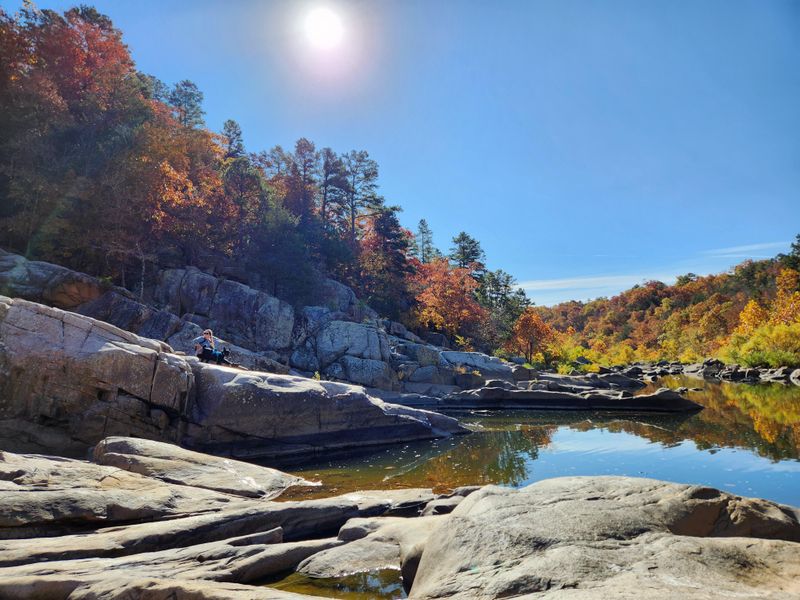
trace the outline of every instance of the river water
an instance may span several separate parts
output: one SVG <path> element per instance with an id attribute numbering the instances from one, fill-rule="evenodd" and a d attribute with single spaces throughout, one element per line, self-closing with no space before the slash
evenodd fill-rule
<path id="1" fill-rule="evenodd" d="M 703 388 L 687 396 L 706 408 L 691 415 L 665 415 L 517 410 L 500 412 L 480 411 L 449 412 L 473 431 L 470 435 L 387 448 L 314 461 L 298 467 L 284 467 L 294 474 L 322 482 L 321 488 L 300 488 L 285 499 L 329 496 L 357 490 L 424 487 L 443 492 L 462 485 L 498 484 L 517 488 L 545 478 L 576 475 L 625 475 L 712 486 L 739 495 L 760 497 L 787 504 L 800 505 L 800 388 L 794 386 L 715 383 L 683 377 L 666 377 L 658 385 Z M 653 391 L 652 385 L 640 393 Z"/>
<path id="2" fill-rule="evenodd" d="M 640 393 L 652 392 L 657 386 L 702 388 L 687 395 L 705 409 L 690 415 L 643 415 L 579 412 L 527 411 L 469 411 L 447 413 L 459 418 L 473 433 L 444 440 L 416 443 L 318 460 L 299 466 L 284 466 L 285 470 L 322 483 L 321 487 L 296 489 L 280 499 L 292 499 L 330 496 L 358 490 L 423 487 L 442 493 L 458 486 L 492 484 L 519 487 L 550 477 L 581 475 L 623 475 L 710 486 L 739 495 L 759 497 L 800 507 L 800 386 L 715 383 L 684 377 L 667 377 Z M 327 597 L 357 600 L 372 598 L 405 598 L 398 572 L 388 571 L 331 581 L 316 581 L 296 575 L 270 585 L 288 590 Z"/>

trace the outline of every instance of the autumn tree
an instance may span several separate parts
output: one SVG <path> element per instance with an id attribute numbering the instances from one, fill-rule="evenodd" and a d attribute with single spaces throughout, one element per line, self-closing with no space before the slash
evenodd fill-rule
<path id="1" fill-rule="evenodd" d="M 548 362 L 546 354 L 548 346 L 555 338 L 556 332 L 548 325 L 544 321 L 535 308 L 527 307 L 516 321 L 512 329 L 511 336 L 505 347 L 510 351 L 523 354 L 528 363 L 533 362 L 535 356 L 540 353 L 545 354 L 545 362 Z"/>
<path id="2" fill-rule="evenodd" d="M 451 266 L 446 259 L 441 258 L 418 266 L 417 271 L 412 277 L 418 305 L 415 311 L 415 316 L 419 325 L 426 328 L 441 331 L 451 336 L 468 334 L 470 329 L 488 317 L 485 309 L 478 304 L 473 294 L 478 284 L 471 275 L 469 269 Z"/>
<path id="3" fill-rule="evenodd" d="M 775 324 L 789 324 L 800 321 L 800 291 L 797 291 L 800 286 L 800 272 L 789 268 L 782 268 L 776 279 L 776 284 L 777 292 L 770 311 L 769 322 Z"/>
<path id="4" fill-rule="evenodd" d="M 368 217 L 359 255 L 360 275 L 358 279 L 359 296 L 380 313 L 395 319 L 410 308 L 411 298 L 408 286 L 409 275 L 414 271 L 408 257 L 411 234 L 400 225 L 395 207 L 385 207 Z"/>
<path id="5" fill-rule="evenodd" d="M 766 323 L 768 318 L 768 311 L 763 308 L 756 300 L 752 299 L 745 305 L 739 316 L 739 323 L 734 333 L 745 336 L 752 334 L 756 329 Z"/>

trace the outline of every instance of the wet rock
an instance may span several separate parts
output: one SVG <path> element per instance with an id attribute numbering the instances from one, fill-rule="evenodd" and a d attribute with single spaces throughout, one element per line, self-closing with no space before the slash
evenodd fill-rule
<path id="1" fill-rule="evenodd" d="M 344 575 L 361 572 L 368 572 L 386 568 L 401 569 L 405 587 L 408 591 L 412 586 L 420 558 L 432 532 L 436 531 L 447 516 L 429 516 L 414 519 L 380 518 L 367 522 L 361 519 L 350 528 L 350 523 L 345 525 L 340 533 L 339 539 L 354 540 L 344 545 L 329 549 L 312 556 L 298 566 L 298 572 L 314 577 L 340 577 Z"/>

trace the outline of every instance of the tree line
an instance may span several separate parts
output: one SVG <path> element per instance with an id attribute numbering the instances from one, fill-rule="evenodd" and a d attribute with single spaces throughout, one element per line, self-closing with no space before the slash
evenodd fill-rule
<path id="1" fill-rule="evenodd" d="M 727 362 L 751 366 L 783 366 L 800 367 L 800 234 L 788 252 L 773 259 L 743 262 L 726 273 L 704 276 L 691 273 L 678 277 L 674 285 L 653 281 L 637 286 L 611 298 L 600 298 L 586 303 L 573 301 L 532 309 L 512 332 L 511 345 L 520 352 L 525 350 L 525 340 L 534 340 L 526 353 L 529 359 L 562 366 L 565 370 L 577 366 L 573 361 L 581 355 L 599 364 L 627 364 L 634 361 L 671 361 L 696 362 L 708 357 L 718 357 Z"/>
<path id="2" fill-rule="evenodd" d="M 111 19 L 84 5 L 61 13 L 25 5 L 14 17 L 0 10 L 0 225 L 0 245 L 31 258 L 48 260 L 96 275 L 142 294 L 160 267 L 192 265 L 234 276 L 298 304 L 310 301 L 321 277 L 332 277 L 353 287 L 360 298 L 379 312 L 413 327 L 444 333 L 462 347 L 490 350 L 505 342 L 516 319 L 530 303 L 509 273 L 487 270 L 481 243 L 464 232 L 458 233 L 447 256 L 434 246 L 432 230 L 423 219 L 414 233 L 400 225 L 399 210 L 380 194 L 378 163 L 364 150 L 338 152 L 301 137 L 292 147 L 248 152 L 240 125 L 230 118 L 217 133 L 205 126 L 202 91 L 188 79 L 170 85 L 138 70 Z"/>

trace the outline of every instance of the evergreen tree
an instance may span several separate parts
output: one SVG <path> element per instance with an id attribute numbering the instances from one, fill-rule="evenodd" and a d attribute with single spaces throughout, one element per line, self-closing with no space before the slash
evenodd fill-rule
<path id="1" fill-rule="evenodd" d="M 340 157 L 330 148 L 324 148 L 321 152 L 321 159 L 319 189 L 320 204 L 319 213 L 325 229 L 330 230 L 330 226 L 342 220 L 345 209 L 345 201 L 347 196 L 348 184 L 347 174 L 344 163 Z"/>
<path id="2" fill-rule="evenodd" d="M 241 128 L 235 120 L 227 119 L 223 125 L 223 130 L 222 132 L 227 141 L 226 146 L 226 156 L 229 158 L 237 158 L 244 155 L 244 147 Z"/>
<path id="3" fill-rule="evenodd" d="M 360 273 L 358 286 L 361 297 L 382 314 L 397 319 L 402 312 L 410 308 L 411 302 L 408 286 L 408 275 L 413 271 L 408 261 L 409 242 L 410 233 L 401 226 L 397 217 L 397 207 L 382 207 L 369 217 L 359 256 Z"/>
<path id="4" fill-rule="evenodd" d="M 203 94 L 195 84 L 188 80 L 183 80 L 174 86 L 173 90 L 169 93 L 169 103 L 174 107 L 178 121 L 185 127 L 192 128 L 201 127 L 204 123 L 203 119 L 204 111 L 202 110 Z"/>
<path id="5" fill-rule="evenodd" d="M 478 241 L 465 232 L 462 231 L 452 240 L 453 246 L 450 251 L 449 258 L 454 265 L 460 268 L 471 268 L 471 265 L 478 265 L 472 272 L 478 274 L 484 267 L 485 255 Z"/>
<path id="6" fill-rule="evenodd" d="M 317 187 L 317 175 L 319 168 L 319 155 L 313 143 L 305 138 L 301 138 L 296 142 L 294 152 L 291 157 L 290 198 L 290 209 L 301 218 L 301 223 L 306 224 L 310 221 L 314 212 Z"/>
<path id="7" fill-rule="evenodd" d="M 514 324 L 524 311 L 531 303 L 521 288 L 514 288 L 516 282 L 512 275 L 500 269 L 496 271 L 487 271 L 481 278 L 476 294 L 479 304 L 489 311 L 489 319 L 488 326 L 484 332 L 484 342 L 490 348 L 497 348 L 509 339 Z"/>
<path id="8" fill-rule="evenodd" d="M 791 251 L 787 254 L 779 254 L 778 259 L 784 267 L 790 268 L 796 270 L 800 270 L 800 233 L 795 237 L 795 241 L 791 245 Z"/>
<path id="9" fill-rule="evenodd" d="M 152 75 L 142 73 L 138 73 L 139 77 L 142 83 L 144 96 L 150 99 L 163 103 L 168 103 L 169 90 L 165 83 L 158 78 Z"/>
<path id="10" fill-rule="evenodd" d="M 424 264 L 441 257 L 441 252 L 433 245 L 433 234 L 425 219 L 420 219 L 412 250 L 413 254 Z"/>
<path id="11" fill-rule="evenodd" d="M 344 156 L 344 161 L 348 185 L 345 194 L 345 205 L 349 221 L 348 230 L 351 245 L 355 248 L 357 239 L 356 228 L 356 220 L 363 210 L 380 208 L 381 201 L 377 194 L 378 164 L 371 159 L 366 151 L 352 151 Z"/>

